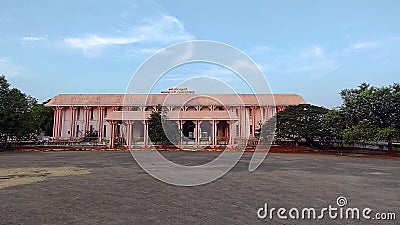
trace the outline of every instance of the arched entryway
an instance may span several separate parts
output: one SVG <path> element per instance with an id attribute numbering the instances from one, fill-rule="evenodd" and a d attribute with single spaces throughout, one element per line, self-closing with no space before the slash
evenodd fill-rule
<path id="1" fill-rule="evenodd" d="M 194 140 L 195 138 L 195 124 L 191 121 L 185 121 L 183 125 L 183 131 L 182 129 L 183 136 L 189 139 L 190 139 Z"/>
<path id="2" fill-rule="evenodd" d="M 182 136 L 183 134 L 182 140 L 182 144 L 185 145 L 194 145 L 195 143 L 196 135 L 196 131 L 195 133 L 196 128 L 195 124 L 191 121 L 182 121 L 183 125 L 182 126 Z"/>
<path id="3" fill-rule="evenodd" d="M 229 123 L 228 125 L 227 121 L 220 121 L 217 125 L 217 144 L 220 145 L 227 145 L 229 142 Z"/>
<path id="4" fill-rule="evenodd" d="M 182 140 L 182 144 L 185 145 L 194 145 L 196 140 L 196 131 L 195 133 L 196 128 L 195 124 L 191 121 L 182 121 L 183 125 L 182 126 L 182 136 L 183 134 Z"/>
<path id="5" fill-rule="evenodd" d="M 210 121 L 201 121 L 200 128 L 200 140 L 199 144 L 202 145 L 211 145 L 212 143 L 212 135 L 213 137 L 212 130 L 212 125 Z"/>
<path id="6" fill-rule="evenodd" d="M 132 125 L 132 144 L 134 145 L 143 144 L 144 140 L 144 126 L 142 121 L 135 121 Z"/>

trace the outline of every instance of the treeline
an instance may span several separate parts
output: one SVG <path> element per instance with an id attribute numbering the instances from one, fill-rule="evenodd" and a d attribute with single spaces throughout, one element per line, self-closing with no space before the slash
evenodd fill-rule
<path id="1" fill-rule="evenodd" d="M 387 142 L 389 151 L 393 149 L 392 142 L 400 139 L 400 84 L 396 83 L 392 85 L 381 87 L 376 87 L 363 83 L 358 88 L 341 90 L 340 94 L 343 101 L 342 105 L 332 110 L 317 106 L 306 104 L 295 106 L 290 106 L 282 111 L 278 112 L 274 118 L 261 126 L 260 135 L 261 139 L 266 140 L 270 140 L 272 135 L 277 140 L 292 141 L 298 144 L 304 144 L 309 146 L 330 145 L 333 143 L 356 144 L 364 144 L 372 142 Z M 274 128 L 276 122 L 276 131 Z"/>
<path id="2" fill-rule="evenodd" d="M 34 140 L 40 133 L 44 133 L 46 135 L 52 135 L 53 117 L 53 110 L 49 107 L 45 107 L 44 104 L 38 103 L 36 99 L 22 92 L 16 88 L 11 88 L 4 75 L 0 75 L 0 143 L 7 146 L 7 142 L 13 141 L 14 142 L 30 140 Z"/>

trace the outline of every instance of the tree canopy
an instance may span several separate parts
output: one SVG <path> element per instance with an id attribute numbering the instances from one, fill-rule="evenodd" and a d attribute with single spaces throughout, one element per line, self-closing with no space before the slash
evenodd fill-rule
<path id="1" fill-rule="evenodd" d="M 149 122 L 149 137 L 151 141 L 155 144 L 160 145 L 169 145 L 173 144 L 176 145 L 179 140 L 180 136 L 180 131 L 176 123 L 176 122 L 168 120 L 166 112 L 161 109 L 163 108 L 159 105 L 150 115 Z"/>
<path id="2" fill-rule="evenodd" d="M 314 139 L 326 144 L 333 140 L 345 143 L 353 144 L 356 143 L 361 144 L 376 141 L 384 141 L 388 143 L 388 150 L 393 150 L 392 141 L 400 139 L 400 84 L 396 83 L 392 85 L 381 87 L 376 87 L 363 83 L 359 87 L 352 89 L 345 89 L 340 92 L 343 103 L 340 107 L 330 110 L 320 107 L 307 104 L 294 106 L 290 106 L 276 114 L 276 133 L 275 137 L 278 139 L 289 140 L 299 143 L 303 141 L 309 145 L 313 145 Z M 266 136 L 269 132 L 263 132 L 260 137 Z M 269 125 L 266 122 L 263 127 Z"/>
<path id="3" fill-rule="evenodd" d="M 276 114 L 276 138 L 286 140 L 294 141 L 297 143 L 305 142 L 306 144 L 311 146 L 315 144 L 315 140 L 325 140 L 329 135 L 329 130 L 325 126 L 323 120 L 324 115 L 328 112 L 328 109 L 321 107 L 308 104 L 302 104 L 294 106 L 289 106 L 285 109 L 281 111 Z"/>
<path id="4" fill-rule="evenodd" d="M 0 136 L 1 142 L 6 142 L 10 140 L 14 141 L 31 140 L 38 134 L 43 131 L 47 132 L 51 131 L 53 114 L 51 109 L 46 107 L 42 104 L 38 104 L 36 99 L 22 92 L 16 88 L 12 88 L 3 74 L 0 78 Z"/>
<path id="5" fill-rule="evenodd" d="M 342 90 L 340 94 L 343 100 L 342 106 L 335 110 L 335 116 L 331 116 L 331 123 L 336 124 L 342 124 L 334 129 L 345 143 L 363 143 L 371 141 L 388 141 L 388 149 L 392 149 L 392 143 L 394 138 L 399 138 L 400 126 L 400 84 L 396 83 L 392 85 L 381 87 L 375 87 L 365 83 L 363 83 L 358 88 Z"/>

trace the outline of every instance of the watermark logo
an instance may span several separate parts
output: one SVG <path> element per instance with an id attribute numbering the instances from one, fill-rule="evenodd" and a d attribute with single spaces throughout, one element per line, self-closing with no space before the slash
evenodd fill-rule
<path id="1" fill-rule="evenodd" d="M 349 219 L 354 220 L 358 220 L 362 219 L 369 220 L 396 220 L 396 213 L 392 212 L 376 212 L 368 207 L 364 208 L 352 207 L 345 207 L 348 205 L 348 201 L 346 197 L 342 196 L 337 198 L 336 203 L 337 207 L 330 204 L 326 207 L 321 208 L 309 207 L 298 208 L 294 207 L 289 209 L 283 207 L 277 208 L 268 206 L 268 202 L 263 204 L 265 205 L 257 210 L 257 217 L 261 219 L 269 219 L 271 220 L 275 218 L 283 220 L 293 219 L 294 220 L 315 220 L 330 219 L 337 220 L 335 219 L 345 220 Z"/>
<path id="2" fill-rule="evenodd" d="M 343 196 L 341 196 L 337 198 L 336 202 L 339 207 L 343 207 L 347 205 L 347 198 Z"/>
<path id="3" fill-rule="evenodd" d="M 228 140 L 230 147 L 234 147 L 235 151 L 224 151 L 214 160 L 205 164 L 193 166 L 180 165 L 170 161 L 164 157 L 157 151 L 139 151 L 131 150 L 131 154 L 136 161 L 147 173 L 160 180 L 167 183 L 180 186 L 193 186 L 205 184 L 220 178 L 236 165 L 244 152 L 247 140 L 241 145 L 235 145 L 233 130 L 243 115 L 238 115 L 224 106 L 228 106 L 237 109 L 245 109 L 246 105 L 240 94 L 236 89 L 217 77 L 201 77 L 208 80 L 210 86 L 209 93 L 215 93 L 215 89 L 230 89 L 231 94 L 229 99 L 224 98 L 224 95 L 207 95 L 204 90 L 207 87 L 202 87 L 203 93 L 198 95 L 190 93 L 181 95 L 182 99 L 178 102 L 176 93 L 164 93 L 161 106 L 167 110 L 167 117 L 177 123 L 182 133 L 182 126 L 189 124 L 194 130 L 191 134 L 200 137 L 202 126 L 208 126 L 213 138 L 220 132 L 224 133 Z M 272 93 L 268 83 L 262 71 L 252 59 L 241 51 L 233 47 L 223 43 L 211 41 L 189 41 L 170 46 L 161 50 L 149 58 L 135 71 L 127 88 L 123 103 L 124 107 L 139 106 L 146 107 L 160 101 L 159 96 L 152 95 L 152 91 L 165 74 L 177 67 L 190 63 L 206 63 L 220 66 L 236 74 L 251 91 L 253 104 L 254 107 L 259 107 L 263 104 L 275 105 Z M 249 171 L 254 171 L 264 160 L 268 152 L 272 139 L 265 142 L 262 153 L 257 145 L 249 165 Z M 207 110 L 218 111 L 214 113 L 194 113 L 186 112 L 187 108 L 203 106 L 211 107 Z M 179 147 L 184 144 L 181 138 L 177 141 L 166 128 L 170 125 L 162 125 L 172 143 Z M 175 89 L 185 84 L 198 82 L 200 78 L 189 78 L 183 82 L 177 83 Z M 148 116 L 146 110 L 142 110 L 141 115 L 143 126 L 148 126 L 147 121 Z M 130 112 L 122 113 L 123 122 L 131 120 Z M 194 145 L 198 148 L 202 148 L 198 137 Z M 134 95 L 139 93 L 146 96 L 140 98 Z M 152 146 L 149 139 L 149 148 L 155 150 Z M 266 94 L 260 99 L 258 94 Z M 209 139 L 210 144 L 215 144 Z M 245 126 L 249 126 L 247 121 Z M 181 133 L 181 136 L 187 135 Z M 251 136 L 244 135 L 247 138 Z M 275 122 L 273 125 L 275 130 Z"/>

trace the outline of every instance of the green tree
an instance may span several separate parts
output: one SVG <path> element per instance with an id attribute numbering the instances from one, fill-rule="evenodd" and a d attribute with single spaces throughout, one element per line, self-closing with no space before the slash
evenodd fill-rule
<path id="1" fill-rule="evenodd" d="M 47 100 L 41 104 L 34 104 L 34 105 L 32 109 L 32 116 L 36 126 L 35 129 L 36 130 L 40 133 L 40 132 L 44 132 L 45 135 L 50 136 L 52 135 L 53 126 L 54 110 L 50 107 L 45 106 L 45 104 L 51 100 Z"/>
<path id="2" fill-rule="evenodd" d="M 367 123 L 360 123 L 360 124 L 352 126 L 349 128 L 344 129 L 341 133 L 341 137 L 344 143 L 354 143 L 363 144 L 372 141 L 374 141 L 378 131 L 377 131 L 376 127 L 373 126 Z"/>
<path id="3" fill-rule="evenodd" d="M 176 123 L 176 122 L 168 120 L 166 112 L 161 109 L 163 108 L 159 105 L 156 110 L 157 111 L 153 111 L 150 115 L 149 122 L 149 137 L 151 141 L 155 144 L 160 145 L 165 145 L 176 144 L 178 141 L 180 137 L 180 132 Z"/>
<path id="4" fill-rule="evenodd" d="M 392 143 L 394 139 L 399 138 L 400 124 L 400 112 L 400 85 L 396 83 L 392 85 L 378 88 L 365 83 L 363 83 L 358 88 L 342 90 L 340 94 L 343 100 L 342 106 L 337 110 L 337 114 L 341 116 L 335 119 L 340 119 L 342 125 L 337 130 L 345 143 L 360 143 L 372 141 L 387 141 L 389 150 L 393 150 Z"/>
<path id="5" fill-rule="evenodd" d="M 276 114 L 276 138 L 281 139 L 294 141 L 297 143 L 305 142 L 306 145 L 311 146 L 316 146 L 315 140 L 325 142 L 330 139 L 330 131 L 325 125 L 323 118 L 326 113 L 328 113 L 328 109 L 321 107 L 308 104 L 301 104 L 294 106 L 289 106 Z M 264 126 L 266 125 L 265 132 L 261 131 L 261 137 L 267 139 L 270 137 L 266 136 L 271 134 L 271 126 L 267 122 Z"/>
<path id="6" fill-rule="evenodd" d="M 4 75 L 0 76 L 0 137 L 2 142 L 6 141 L 8 129 L 7 126 L 7 122 L 8 122 L 6 118 L 7 112 L 8 111 L 7 102 L 6 103 L 8 97 L 10 84 L 7 81 Z"/>
<path id="7" fill-rule="evenodd" d="M 273 116 L 273 117 L 263 124 L 261 124 L 260 128 L 256 130 L 255 136 L 259 139 L 260 143 L 269 145 L 272 144 L 273 141 L 275 136 L 276 128 L 276 116 Z"/>
<path id="8" fill-rule="evenodd" d="M 16 141 L 32 139 L 36 132 L 36 123 L 33 118 L 32 111 L 33 106 L 37 103 L 35 99 L 30 96 L 23 93 L 19 90 L 15 88 L 11 88 L 8 82 L 4 76 L 0 76 L 0 136 L 3 142 L 7 142 L 9 140 L 14 140 Z"/>

